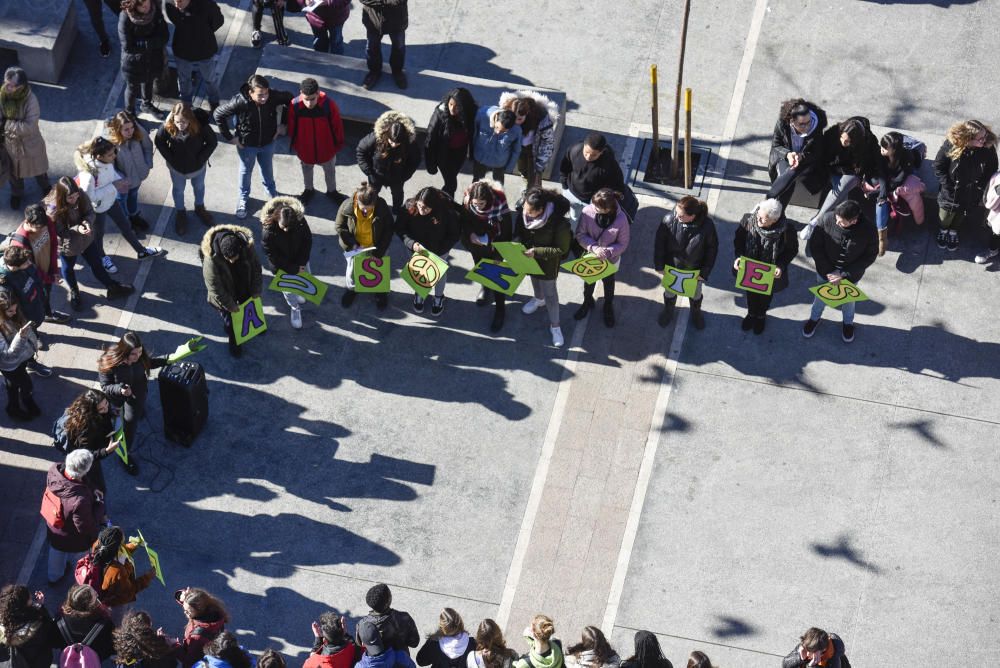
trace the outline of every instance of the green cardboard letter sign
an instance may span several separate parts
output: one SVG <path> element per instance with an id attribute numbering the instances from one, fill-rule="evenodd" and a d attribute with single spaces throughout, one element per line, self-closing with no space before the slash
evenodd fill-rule
<path id="1" fill-rule="evenodd" d="M 481 259 L 473 269 L 466 274 L 466 278 L 482 285 L 489 289 L 509 296 L 513 296 L 525 275 L 519 273 L 509 266 L 487 259 Z"/>
<path id="2" fill-rule="evenodd" d="M 367 255 L 363 255 L 354 258 L 353 273 L 353 278 L 355 285 L 355 291 L 359 293 L 388 293 L 390 289 L 390 256 L 379 257 Z"/>
<path id="3" fill-rule="evenodd" d="M 848 280 L 842 279 L 836 283 L 825 283 L 809 288 L 812 293 L 827 305 L 835 308 L 839 308 L 847 303 L 868 300 L 868 297 L 854 284 Z"/>
<path id="4" fill-rule="evenodd" d="M 266 330 L 267 326 L 260 297 L 254 297 L 239 305 L 238 311 L 232 314 L 233 328 L 237 344 L 241 345 Z"/>
<path id="5" fill-rule="evenodd" d="M 605 259 L 602 259 L 588 253 L 575 260 L 567 261 L 561 265 L 562 268 L 583 279 L 585 283 L 592 284 L 599 280 L 611 275 L 615 273 L 618 269 L 617 265 Z"/>
<path id="6" fill-rule="evenodd" d="M 665 264 L 663 274 L 663 279 L 661 284 L 664 290 L 673 294 L 690 298 L 693 298 L 696 292 L 698 277 L 701 270 L 693 269 L 682 269 Z"/>
<path id="7" fill-rule="evenodd" d="M 430 291 L 444 275 L 448 268 L 448 264 L 438 256 L 428 251 L 424 250 L 418 253 L 414 253 L 401 271 L 403 279 L 411 286 L 416 294 L 422 298 L 426 298 Z"/>
<path id="8" fill-rule="evenodd" d="M 525 246 L 518 242 L 494 242 L 493 246 L 500 254 L 506 264 L 518 274 L 540 275 L 544 273 L 534 258 L 524 255 Z"/>
<path id="9" fill-rule="evenodd" d="M 768 295 L 772 293 L 775 277 L 775 265 L 742 256 L 739 259 L 739 268 L 736 283 L 736 287 L 745 291 Z"/>
<path id="10" fill-rule="evenodd" d="M 299 295 L 314 304 L 319 305 L 323 299 L 328 289 L 327 285 L 309 273 L 303 272 L 296 274 L 287 273 L 279 270 L 274 277 L 269 285 L 269 289 L 281 292 L 287 292 Z"/>

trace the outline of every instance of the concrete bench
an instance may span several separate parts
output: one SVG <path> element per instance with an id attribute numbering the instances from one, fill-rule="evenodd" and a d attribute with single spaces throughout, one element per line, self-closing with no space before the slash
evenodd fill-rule
<path id="1" fill-rule="evenodd" d="M 73 0 L 45 0 L 37 1 L 15 0 L 0 0 L 0 49 L 17 51 L 19 64 L 26 72 L 30 80 L 52 83 L 57 83 L 62 69 L 65 64 L 77 33 L 77 16 Z"/>
<path id="2" fill-rule="evenodd" d="M 501 92 L 531 89 L 543 93 L 559 106 L 559 119 L 555 127 L 555 150 L 542 176 L 548 180 L 560 156 L 559 147 L 565 124 L 566 94 L 555 90 L 501 82 L 429 70 L 407 69 L 409 85 L 406 90 L 399 90 L 392 80 L 388 66 L 384 66 L 384 76 L 374 90 L 367 91 L 360 85 L 367 71 L 366 60 L 322 53 L 307 49 L 269 44 L 264 49 L 257 73 L 267 77 L 275 88 L 297 93 L 302 78 L 314 77 L 322 89 L 331 94 L 345 120 L 372 124 L 382 112 L 393 109 L 409 115 L 419 130 L 425 132 L 435 106 L 450 89 L 459 86 L 468 88 L 479 105 L 497 105 Z"/>

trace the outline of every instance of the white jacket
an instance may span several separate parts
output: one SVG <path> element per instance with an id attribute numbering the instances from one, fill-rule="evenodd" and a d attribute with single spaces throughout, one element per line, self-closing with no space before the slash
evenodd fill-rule
<path id="1" fill-rule="evenodd" d="M 102 162 L 89 156 L 77 161 L 77 166 L 80 170 L 77 177 L 78 186 L 88 195 L 96 212 L 101 213 L 108 211 L 117 200 L 118 192 L 113 182 L 126 178 L 111 164 Z"/>
<path id="2" fill-rule="evenodd" d="M 994 235 L 1000 235 L 1000 170 L 991 177 L 984 195 L 984 204 L 987 209 L 987 222 Z"/>

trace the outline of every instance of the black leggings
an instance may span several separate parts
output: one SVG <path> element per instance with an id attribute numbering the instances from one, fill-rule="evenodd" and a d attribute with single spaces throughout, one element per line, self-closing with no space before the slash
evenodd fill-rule
<path id="1" fill-rule="evenodd" d="M 747 291 L 746 296 L 748 307 L 748 314 L 753 316 L 762 317 L 765 315 L 772 301 L 773 295 L 768 295 Z"/>
<path id="2" fill-rule="evenodd" d="M 27 360 L 19 365 L 14 371 L 0 371 L 5 381 L 6 388 L 8 395 L 8 405 L 16 406 L 18 407 L 22 406 L 21 398 L 30 398 L 33 392 L 33 386 L 27 370 Z"/>
<path id="3" fill-rule="evenodd" d="M 283 18 L 285 10 L 276 6 L 274 2 L 270 0 L 253 0 L 253 13 L 252 18 L 253 26 L 253 30 L 260 31 L 262 27 L 262 22 L 265 5 L 270 7 L 276 39 L 281 43 L 287 43 L 288 39 L 283 22 Z"/>
<path id="4" fill-rule="evenodd" d="M 772 184 L 767 194 L 767 198 L 772 198 L 777 199 L 781 203 L 783 207 L 787 207 L 793 195 L 797 181 L 812 178 L 815 168 L 813 165 L 808 166 L 803 169 L 793 169 L 789 167 L 787 162 L 782 162 L 776 167 L 779 174 Z"/>
<path id="5" fill-rule="evenodd" d="M 102 43 L 110 40 L 103 21 L 102 8 L 102 0 L 84 0 L 85 5 L 93 28 Z M 117 0 L 104 0 L 104 2 L 116 15 L 120 13 L 120 2 Z"/>
<path id="6" fill-rule="evenodd" d="M 606 304 L 613 301 L 615 293 L 615 274 L 603 278 L 601 281 L 604 287 L 604 296 Z M 596 280 L 594 283 L 584 284 L 584 299 L 593 299 L 596 287 Z"/>
<path id="7" fill-rule="evenodd" d="M 127 109 L 134 114 L 136 111 L 136 103 L 140 95 L 140 90 L 142 100 L 146 103 L 152 104 L 154 95 L 153 86 L 153 82 L 158 73 L 147 73 L 143 75 L 132 78 L 131 74 L 126 81 L 125 100 Z M 118 206 L 117 203 L 113 206 Z"/>

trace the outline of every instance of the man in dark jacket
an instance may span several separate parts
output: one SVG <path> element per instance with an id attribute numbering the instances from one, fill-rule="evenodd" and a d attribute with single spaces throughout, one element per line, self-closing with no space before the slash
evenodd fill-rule
<path id="1" fill-rule="evenodd" d="M 337 190 L 335 170 L 336 155 L 344 146 L 344 130 L 339 108 L 332 98 L 319 89 L 318 82 L 313 78 L 305 78 L 300 85 L 300 95 L 292 100 L 288 114 L 288 133 L 290 145 L 299 159 L 303 175 L 304 189 L 299 198 L 306 205 L 315 193 L 313 175 L 315 166 L 319 165 L 323 170 L 326 183 L 326 195 L 338 206 L 347 198 Z"/>
<path id="2" fill-rule="evenodd" d="M 699 273 L 695 292 L 690 301 L 692 321 L 696 329 L 704 329 L 705 323 L 701 310 L 702 300 L 702 287 L 707 280 L 717 258 L 718 239 L 713 220 L 707 214 L 707 205 L 695 197 L 686 196 L 679 200 L 673 211 L 665 216 L 657 230 L 654 242 L 654 270 L 662 274 L 666 265 L 682 269 L 697 269 Z M 665 329 L 672 319 L 678 295 L 664 290 L 664 308 L 658 318 L 658 324 Z"/>
<path id="3" fill-rule="evenodd" d="M 810 666 L 821 666 L 825 668 L 850 668 L 850 664 L 846 656 L 845 644 L 841 638 L 835 634 L 814 627 L 807 630 L 800 640 L 800 644 L 782 660 L 782 668 L 806 668 Z"/>
<path id="4" fill-rule="evenodd" d="M 233 327 L 232 314 L 238 312 L 240 304 L 252 297 L 259 297 L 262 290 L 262 269 L 256 254 L 251 230 L 245 227 L 233 225 L 218 225 L 209 229 L 202 239 L 199 256 L 203 263 L 203 278 L 206 286 L 208 302 L 219 311 L 227 334 L 231 356 L 239 357 L 242 349 L 237 345 Z"/>
<path id="5" fill-rule="evenodd" d="M 105 519 L 104 500 L 103 494 L 92 487 L 86 480 L 86 475 L 93 464 L 94 456 L 88 449 L 77 449 L 67 455 L 64 464 L 53 464 L 48 471 L 46 482 L 47 489 L 58 498 L 61 521 L 58 527 L 47 523 L 50 548 L 47 571 L 49 583 L 55 583 L 65 575 L 66 568 L 75 564 L 82 554 L 88 551 L 95 540 Z"/>
<path id="6" fill-rule="evenodd" d="M 823 158 L 823 132 L 827 123 L 827 118 L 824 110 L 800 97 L 783 103 L 773 133 L 768 166 L 768 170 L 772 185 L 766 197 L 779 200 L 786 208 L 794 193 L 796 182 L 800 181 L 812 193 L 819 193 L 826 185 L 826 173 Z"/>
<path id="7" fill-rule="evenodd" d="M 851 200 L 840 203 L 832 212 L 824 214 L 809 241 L 809 248 L 813 257 L 820 284 L 827 283 L 837 284 L 844 278 L 857 285 L 866 270 L 876 259 L 878 250 L 877 232 L 874 224 L 863 218 L 860 206 Z M 855 328 L 854 324 L 855 302 L 844 303 L 841 308 L 843 316 L 842 339 L 848 343 L 854 340 Z M 803 326 L 802 333 L 805 338 L 812 338 L 826 304 L 816 295 L 809 319 Z"/>
<path id="8" fill-rule="evenodd" d="M 366 55 L 368 71 L 362 85 L 369 90 L 375 86 L 381 77 L 383 60 L 381 49 L 381 43 L 384 36 L 390 36 L 391 48 L 389 61 L 394 80 L 399 88 L 406 89 L 408 84 L 404 70 L 405 54 L 405 32 L 408 26 L 408 0 L 360 0 L 363 7 L 363 24 L 366 30 Z"/>
<path id="9" fill-rule="evenodd" d="M 380 583 L 370 588 L 366 594 L 366 602 L 370 608 L 369 613 L 357 624 L 359 629 L 364 625 L 373 624 L 381 636 L 385 649 L 391 649 L 403 651 L 409 655 L 408 647 L 416 648 L 420 641 L 420 635 L 414 621 L 409 613 L 391 609 L 392 598 L 391 591 L 387 585 Z M 364 644 L 359 633 L 356 639 L 358 645 Z"/>
<path id="10" fill-rule="evenodd" d="M 567 151 L 560 164 L 561 182 L 564 190 L 563 194 L 571 204 L 570 219 L 573 232 L 575 233 L 580 214 L 596 192 L 605 187 L 624 193 L 625 189 L 624 176 L 611 148 L 603 134 L 592 131 L 583 142 L 575 145 Z"/>
<path id="11" fill-rule="evenodd" d="M 294 97 L 287 91 L 271 90 L 267 78 L 254 74 L 231 100 L 215 109 L 213 116 L 224 140 L 237 146 L 240 162 L 240 186 L 236 217 L 243 220 L 247 216 L 246 205 L 250 194 L 253 165 L 255 161 L 259 164 L 263 180 L 269 199 L 277 196 L 273 173 L 274 140 L 279 133 L 279 107 L 288 105 Z M 230 126 L 230 117 L 236 117 L 235 137 Z"/>
<path id="12" fill-rule="evenodd" d="M 192 76 L 196 74 L 205 86 L 206 92 L 212 111 L 219 105 L 220 99 L 219 92 L 213 81 L 214 58 L 218 51 L 218 45 L 215 34 L 224 24 L 224 18 L 218 4 L 213 0 L 168 0 L 165 5 L 165 10 L 168 20 L 175 25 L 172 47 L 175 58 L 181 100 L 190 104 L 192 100 L 193 90 Z"/>

